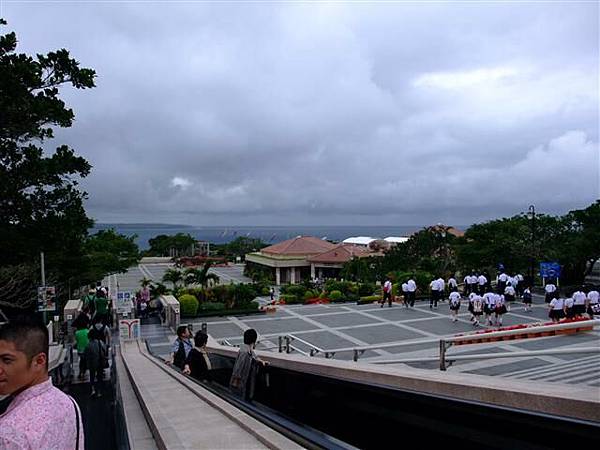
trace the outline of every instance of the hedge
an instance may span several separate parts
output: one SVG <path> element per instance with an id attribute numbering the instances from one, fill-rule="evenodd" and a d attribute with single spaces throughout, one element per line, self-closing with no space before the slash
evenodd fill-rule
<path id="1" fill-rule="evenodd" d="M 179 301 L 181 308 L 181 316 L 195 316 L 199 305 L 199 303 L 195 296 L 188 294 L 184 294 L 179 297 Z"/>
<path id="2" fill-rule="evenodd" d="M 371 296 L 367 296 L 361 297 L 360 298 L 357 303 L 360 304 L 367 304 L 376 302 L 381 301 L 382 296 L 372 295 Z"/>

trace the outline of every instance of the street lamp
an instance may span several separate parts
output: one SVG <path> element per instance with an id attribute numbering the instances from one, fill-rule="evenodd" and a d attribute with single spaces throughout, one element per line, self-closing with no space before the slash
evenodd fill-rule
<path id="1" fill-rule="evenodd" d="M 530 273 L 531 287 L 533 288 L 534 284 L 535 264 L 535 206 L 530 204 L 527 216 L 530 221 L 531 229 L 531 247 L 530 262 L 531 266 L 530 269 Z"/>

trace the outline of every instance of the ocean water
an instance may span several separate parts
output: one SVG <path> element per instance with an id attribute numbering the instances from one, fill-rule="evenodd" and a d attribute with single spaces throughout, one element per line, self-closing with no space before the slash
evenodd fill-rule
<path id="1" fill-rule="evenodd" d="M 264 226 L 200 227 L 164 224 L 104 224 L 98 223 L 90 230 L 92 234 L 100 230 L 113 228 L 116 232 L 128 236 L 137 235 L 136 242 L 142 250 L 149 248 L 148 240 L 158 235 L 173 235 L 177 233 L 188 233 L 197 239 L 217 244 L 227 243 L 241 236 L 260 239 L 267 244 L 274 244 L 300 235 L 317 237 L 335 241 L 340 241 L 353 236 L 367 236 L 375 238 L 383 238 L 391 236 L 408 236 L 423 227 L 417 226 L 285 226 L 276 226 L 268 227 Z"/>

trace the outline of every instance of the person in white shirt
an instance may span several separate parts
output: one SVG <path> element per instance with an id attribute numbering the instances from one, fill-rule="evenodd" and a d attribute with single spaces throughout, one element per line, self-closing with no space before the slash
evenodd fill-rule
<path id="1" fill-rule="evenodd" d="M 515 299 L 515 290 L 510 282 L 508 282 L 504 294 L 505 300 L 508 302 L 513 302 Z"/>
<path id="2" fill-rule="evenodd" d="M 587 312 L 589 316 L 590 319 L 593 319 L 595 314 L 599 313 L 596 311 L 598 308 L 600 294 L 597 290 L 593 289 L 588 292 L 587 297 Z"/>
<path id="3" fill-rule="evenodd" d="M 437 279 L 435 279 L 431 281 L 430 286 L 430 310 L 435 304 L 435 308 L 437 308 L 437 304 L 439 299 L 440 291 L 439 287 L 440 289 L 439 283 Z"/>
<path id="4" fill-rule="evenodd" d="M 507 311 L 507 307 L 505 301 L 505 296 L 501 295 L 495 294 L 495 313 L 496 325 L 501 326 L 502 326 L 502 317 Z"/>
<path id="5" fill-rule="evenodd" d="M 577 290 L 572 294 L 573 302 L 573 309 L 575 317 L 581 317 L 586 311 L 586 303 L 587 297 L 585 293 L 581 290 Z"/>
<path id="6" fill-rule="evenodd" d="M 522 299 L 523 297 L 523 302 L 525 306 L 525 310 L 526 312 L 530 312 L 531 311 L 532 299 L 532 295 L 529 287 L 527 287 L 523 290 Z"/>
<path id="7" fill-rule="evenodd" d="M 472 298 L 471 302 L 472 304 L 473 324 L 474 326 L 478 326 L 480 325 L 479 320 L 482 314 L 483 310 L 483 300 L 480 296 L 475 294 Z"/>
<path id="8" fill-rule="evenodd" d="M 508 280 L 508 276 L 505 272 L 501 272 L 499 276 L 497 278 L 497 290 L 499 294 L 503 294 Z"/>
<path id="9" fill-rule="evenodd" d="M 552 283 L 548 283 L 545 287 L 545 301 L 546 303 L 550 303 L 553 298 L 557 295 L 556 292 L 557 288 L 555 287 L 557 286 Z"/>
<path id="10" fill-rule="evenodd" d="M 449 305 L 451 313 L 451 318 L 453 322 L 456 322 L 458 317 L 458 312 L 460 308 L 461 301 L 461 297 L 459 293 L 456 291 L 452 291 L 449 295 Z"/>
<path id="11" fill-rule="evenodd" d="M 522 275 L 520 273 L 516 273 L 514 277 L 514 282 L 513 287 L 515 288 L 516 294 L 517 297 L 521 297 L 523 293 L 524 288 L 524 284 L 523 283 L 524 279 Z"/>
<path id="12" fill-rule="evenodd" d="M 471 275 L 469 277 L 470 292 L 477 292 L 477 289 L 478 277 L 475 273 L 474 270 Z"/>
<path id="13" fill-rule="evenodd" d="M 414 307 L 415 300 L 417 287 L 415 281 L 411 277 L 407 282 L 408 291 L 410 306 Z"/>
<path id="14" fill-rule="evenodd" d="M 409 299 L 408 284 L 406 283 L 402 283 L 403 302 L 405 307 L 407 308 L 409 304 Z"/>
<path id="15" fill-rule="evenodd" d="M 448 285 L 450 292 L 454 292 L 458 291 L 458 284 L 453 274 L 448 280 Z"/>
<path id="16" fill-rule="evenodd" d="M 444 279 L 440 276 L 437 280 L 438 284 L 439 298 L 440 301 L 444 301 L 445 300 L 444 296 L 445 290 L 445 283 Z"/>
<path id="17" fill-rule="evenodd" d="M 483 310 L 485 314 L 486 324 L 488 325 L 492 325 L 492 321 L 491 316 L 495 311 L 496 295 L 492 292 L 488 292 L 483 295 L 483 301 L 484 303 Z"/>
<path id="18" fill-rule="evenodd" d="M 574 302 L 572 297 L 569 297 L 564 300 L 564 307 L 565 315 L 567 319 L 573 319 L 575 315 L 573 306 Z"/>
<path id="19" fill-rule="evenodd" d="M 487 282 L 487 278 L 482 274 L 480 274 L 477 279 L 478 287 L 478 292 L 481 296 L 482 295 L 485 293 Z"/>
<path id="20" fill-rule="evenodd" d="M 564 299 L 556 297 L 550 301 L 549 306 L 550 310 L 549 312 L 549 316 L 554 323 L 559 323 L 560 319 L 564 318 Z"/>
<path id="21" fill-rule="evenodd" d="M 383 291 L 382 301 L 381 303 L 381 307 L 382 309 L 387 299 L 389 307 L 393 306 L 392 305 L 392 285 L 391 280 L 387 279 L 384 283 L 382 291 Z"/>

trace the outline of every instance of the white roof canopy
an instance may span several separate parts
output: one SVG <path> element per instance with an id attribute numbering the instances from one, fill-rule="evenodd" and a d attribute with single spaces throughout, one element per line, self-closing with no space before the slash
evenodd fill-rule
<path id="1" fill-rule="evenodd" d="M 392 237 L 386 237 L 384 240 L 390 243 L 403 243 L 409 240 L 409 238 L 407 237 L 396 237 L 390 236 Z"/>
<path id="2" fill-rule="evenodd" d="M 362 236 L 357 236 L 359 237 L 350 237 L 342 241 L 343 243 L 359 245 L 368 245 L 372 242 L 376 240 L 375 238 Z"/>

